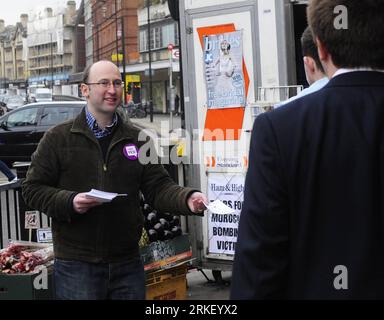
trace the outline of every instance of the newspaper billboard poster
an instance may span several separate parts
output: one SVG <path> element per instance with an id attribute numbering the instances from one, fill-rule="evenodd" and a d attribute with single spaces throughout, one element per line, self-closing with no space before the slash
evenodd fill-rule
<path id="1" fill-rule="evenodd" d="M 245 106 L 245 84 L 242 65 L 242 59 L 243 55 L 242 48 L 242 31 L 236 31 L 219 34 L 204 36 L 204 68 L 207 92 L 207 105 L 208 109 L 232 108 Z"/>
<path id="2" fill-rule="evenodd" d="M 235 251 L 235 246 L 237 241 L 238 231 L 238 225 L 241 210 L 244 199 L 244 185 L 245 179 L 243 174 L 213 173 L 208 173 L 208 198 L 210 202 L 214 201 L 218 199 L 234 210 L 234 213 L 228 214 L 216 214 L 209 212 L 208 217 L 208 225 L 209 253 L 220 254 L 234 255 Z"/>

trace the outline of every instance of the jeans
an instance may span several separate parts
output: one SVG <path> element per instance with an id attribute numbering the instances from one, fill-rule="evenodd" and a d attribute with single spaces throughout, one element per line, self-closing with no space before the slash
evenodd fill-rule
<path id="1" fill-rule="evenodd" d="M 13 173 L 4 162 L 0 160 L 0 171 L 7 177 L 9 181 L 11 181 L 16 177 Z"/>
<path id="2" fill-rule="evenodd" d="M 103 300 L 107 299 L 116 300 L 145 300 L 145 274 L 143 264 L 140 257 L 136 257 L 126 261 L 115 263 L 100 263 L 96 264 L 78 261 L 69 260 L 55 259 L 54 270 L 54 282 L 56 299 L 61 300 Z"/>

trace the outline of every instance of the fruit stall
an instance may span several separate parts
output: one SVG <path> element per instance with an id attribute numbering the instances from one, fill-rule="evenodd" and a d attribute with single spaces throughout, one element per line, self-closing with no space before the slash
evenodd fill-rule
<path id="1" fill-rule="evenodd" d="M 145 221 L 139 246 L 147 278 L 146 282 L 147 300 L 169 300 L 186 298 L 186 275 L 192 256 L 189 234 L 182 234 L 180 217 L 166 212 L 162 213 L 151 208 L 148 204 L 142 203 L 142 210 Z M 44 243 L 10 240 L 7 246 L 0 250 L 0 300 L 37 300 L 42 299 L 46 300 L 54 298 L 53 289 L 53 279 L 52 275 L 54 258 L 53 245 L 49 243 Z"/>

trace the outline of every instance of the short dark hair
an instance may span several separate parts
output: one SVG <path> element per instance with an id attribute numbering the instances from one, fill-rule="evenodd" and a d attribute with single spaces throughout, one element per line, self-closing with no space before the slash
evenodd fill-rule
<path id="1" fill-rule="evenodd" d="M 384 0 L 310 0 L 307 9 L 307 15 L 309 24 L 314 36 L 319 39 L 331 55 L 333 63 L 337 68 L 350 68 L 367 67 L 375 69 L 384 69 L 384 29 L 383 25 L 384 9 Z M 339 14 L 333 11 L 339 5 L 343 6 L 347 9 L 348 23 L 347 29 L 336 28 L 335 20 Z"/>
<path id="2" fill-rule="evenodd" d="M 88 65 L 84 70 L 83 73 L 82 82 L 86 84 L 88 81 L 89 76 L 91 67 L 94 65 L 92 64 Z"/>
<path id="3" fill-rule="evenodd" d="M 309 27 L 307 27 L 304 31 L 302 35 L 301 40 L 302 52 L 303 56 L 308 56 L 312 58 L 314 60 L 317 67 L 320 71 L 324 73 L 324 70 L 319 58 L 318 51 L 317 47 L 313 38 L 312 33 Z"/>

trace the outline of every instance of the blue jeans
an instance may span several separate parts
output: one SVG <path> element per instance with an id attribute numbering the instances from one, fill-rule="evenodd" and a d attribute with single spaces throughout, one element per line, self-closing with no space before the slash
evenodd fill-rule
<path id="1" fill-rule="evenodd" d="M 16 177 L 13 173 L 4 162 L 0 160 L 0 172 L 1 172 L 7 177 L 9 181 L 11 181 Z"/>
<path id="2" fill-rule="evenodd" d="M 54 270 L 54 282 L 56 297 L 59 300 L 103 300 L 107 299 L 118 300 L 145 300 L 145 274 L 143 264 L 140 257 L 136 257 L 126 261 L 115 263 L 100 263 L 96 264 L 70 260 L 55 259 Z"/>

